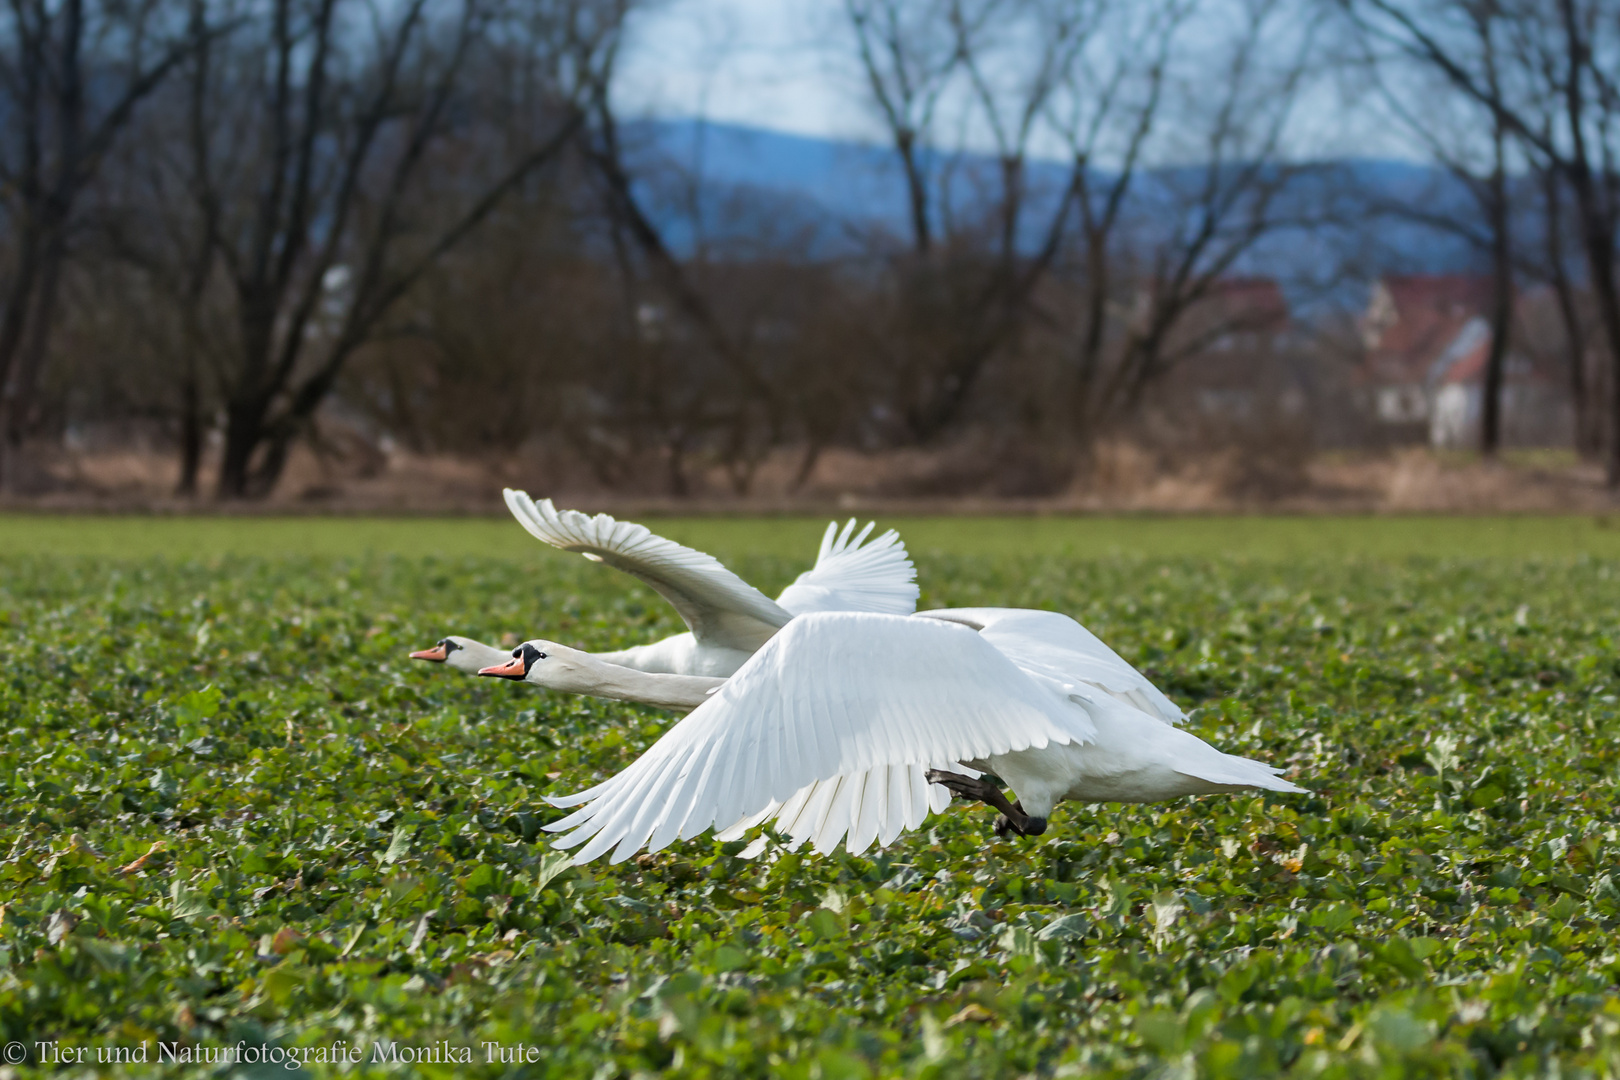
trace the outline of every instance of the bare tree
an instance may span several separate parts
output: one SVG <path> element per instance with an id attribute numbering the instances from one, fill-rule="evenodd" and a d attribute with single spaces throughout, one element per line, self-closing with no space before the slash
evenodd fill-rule
<path id="1" fill-rule="evenodd" d="M 1468 202 L 1460 213 L 1440 192 L 1426 191 L 1411 199 L 1375 206 L 1376 210 L 1460 237 L 1488 259 L 1491 273 L 1490 342 L 1484 373 L 1479 439 L 1482 456 L 1492 458 L 1501 444 L 1505 362 L 1513 329 L 1514 279 L 1518 261 L 1514 240 L 1513 192 L 1509 174 L 1510 132 L 1495 112 L 1466 97 L 1449 93 L 1443 76 L 1437 89 L 1432 69 L 1414 71 L 1404 56 L 1396 57 L 1393 71 L 1390 56 L 1360 34 L 1357 72 L 1373 81 L 1389 114 L 1420 143 L 1445 174 L 1468 194 Z M 1500 54 L 1506 31 L 1501 9 L 1494 5 L 1452 0 L 1459 48 L 1465 48 L 1493 96 L 1501 96 L 1503 76 Z"/>
<path id="2" fill-rule="evenodd" d="M 560 155 L 584 120 L 581 97 L 614 47 L 625 9 L 622 0 L 541 0 L 504 6 L 491 0 L 411 0 L 376 19 L 350 0 L 263 0 L 244 30 L 212 52 L 192 83 L 190 139 L 184 187 L 212 260 L 227 279 L 234 341 L 217 371 L 226 422 L 217 493 L 226 498 L 261 496 L 277 482 L 292 442 L 305 430 L 350 358 L 430 269 L 474 232 L 508 195 Z"/>
<path id="3" fill-rule="evenodd" d="M 1439 3 L 1399 3 L 1394 0 L 1339 0 L 1364 30 L 1414 62 L 1434 69 L 1457 91 L 1487 109 L 1533 161 L 1556 172 L 1574 197 L 1580 241 L 1609 360 L 1606 472 L 1610 487 L 1620 487 L 1620 365 L 1620 281 L 1614 261 L 1620 233 L 1620 88 L 1609 68 L 1620 44 L 1620 12 L 1612 0 L 1558 0 L 1552 3 L 1519 0 L 1498 6 L 1506 37 L 1497 59 L 1503 74 L 1495 78 L 1464 45 L 1468 39 L 1458 26 L 1459 6 Z"/>
<path id="4" fill-rule="evenodd" d="M 1292 8 L 1274 0 L 1258 0 L 1242 5 L 1224 40 L 1201 34 L 1199 54 L 1175 66 L 1176 37 L 1191 15 L 1186 6 L 1168 2 L 1138 31 L 1144 43 L 1135 70 L 1117 68 L 1091 93 L 1080 87 L 1080 103 L 1069 106 L 1067 132 L 1078 159 L 1088 160 L 1103 137 L 1112 136 L 1118 170 L 1089 180 L 1075 262 L 1080 300 L 1073 315 L 1053 314 L 1048 321 L 1071 328 L 1074 345 L 1072 424 L 1084 443 L 1137 409 L 1146 390 L 1178 365 L 1254 316 L 1240 309 L 1227 318 L 1188 319 L 1262 244 L 1284 230 L 1310 228 L 1329 220 L 1319 170 L 1290 163 L 1283 156 L 1283 141 L 1314 54 L 1314 29 L 1291 20 Z M 1167 157 L 1186 155 L 1192 163 L 1142 170 L 1140 162 L 1150 152 Z M 1176 98 L 1167 98 L 1173 78 Z"/>
<path id="5" fill-rule="evenodd" d="M 887 126 L 907 193 L 910 227 L 909 251 L 881 252 L 891 272 L 894 307 L 887 329 L 871 340 L 897 384 L 893 394 L 907 439 L 924 442 L 937 438 L 960 417 L 986 365 L 1013 347 L 1027 318 L 1030 300 L 1059 253 L 1084 166 L 1038 190 L 1027 167 L 1052 100 L 1091 45 L 1108 6 L 1100 0 L 953 0 L 939 2 L 848 3 L 847 9 L 855 47 L 874 109 Z M 986 177 L 962 136 L 986 138 L 994 149 L 994 173 Z M 943 145 L 936 127 L 942 102 L 949 102 L 958 139 Z"/>
<path id="6" fill-rule="evenodd" d="M 0 310 L 0 486 L 8 483 L 47 354 L 71 237 L 85 194 L 106 157 L 141 105 L 176 67 L 191 44 L 181 27 L 170 25 L 171 9 L 153 0 L 131 4 L 73 0 L 10 0 L 0 18 L 0 107 L 7 116 L 7 133 L 0 141 L 0 197 L 12 246 Z"/>
<path id="7" fill-rule="evenodd" d="M 159 370 L 132 372 L 147 389 L 163 386 L 166 403 L 148 400 L 143 411 L 162 416 L 172 425 L 181 458 L 176 493 L 187 497 L 197 493 L 207 416 L 218 407 L 220 389 L 214 377 L 230 353 L 230 336 L 219 294 L 224 282 L 214 255 L 220 208 L 214 192 L 214 168 L 208 159 L 207 102 L 218 84 L 213 76 L 221 35 L 211 28 L 208 0 L 188 0 L 186 33 L 190 46 L 175 77 L 158 89 L 104 169 L 96 190 L 97 215 L 84 234 L 84 257 L 90 276 L 110 292 L 137 292 L 159 309 L 139 318 L 146 362 Z M 116 346 L 109 351 L 121 373 L 144 364 Z M 240 16 L 227 8 L 218 13 L 226 26 Z"/>
<path id="8" fill-rule="evenodd" d="M 1190 3 L 1170 3 L 1130 8 L 1113 29 L 1123 45 L 1089 63 L 1074 64 L 1050 111 L 1055 127 L 1070 150 L 1075 166 L 1081 259 L 1078 276 L 1082 299 L 1073 384 L 1072 418 L 1088 425 L 1102 372 L 1111 301 L 1116 301 L 1119 251 L 1117 232 L 1163 102 L 1164 80 L 1176 34 L 1192 11 Z"/>
<path id="9" fill-rule="evenodd" d="M 1568 252 L 1569 195 L 1559 170 L 1543 162 L 1536 165 L 1534 172 L 1540 199 L 1541 238 L 1540 258 L 1531 261 L 1529 272 L 1547 283 L 1553 291 L 1562 330 L 1562 349 L 1575 417 L 1574 444 L 1582 458 L 1595 459 L 1602 453 L 1603 441 L 1594 373 L 1589 371 L 1590 314 L 1570 263 L 1580 255 Z"/>
<path id="10" fill-rule="evenodd" d="M 711 265 L 709 246 L 700 242 L 687 258 L 673 249 L 641 189 L 653 177 L 639 176 L 611 102 L 612 66 L 602 67 L 588 99 L 589 119 L 581 140 L 598 189 L 624 297 L 620 352 L 632 363 L 620 382 L 636 388 L 632 445 L 646 432 L 659 432 L 670 492 L 680 497 L 689 493 L 688 458 L 720 432 L 719 455 L 737 492 L 745 493 L 759 462 L 783 437 L 787 397 L 781 384 L 765 376 L 756 349 L 751 348 L 745 322 L 726 317 L 719 301 L 737 282 L 724 279 L 704 287 L 722 268 Z M 694 215 L 691 223 L 701 237 L 701 224 Z"/>
<path id="11" fill-rule="evenodd" d="M 994 0 L 979 3 L 970 14 L 958 0 L 846 0 L 845 9 L 855 40 L 871 100 L 889 132 L 902 170 L 906 188 L 912 244 L 918 255 L 926 255 L 934 245 L 933 174 L 938 165 L 931 142 L 938 105 L 960 63 L 964 30 L 980 28 L 1001 5 Z"/>

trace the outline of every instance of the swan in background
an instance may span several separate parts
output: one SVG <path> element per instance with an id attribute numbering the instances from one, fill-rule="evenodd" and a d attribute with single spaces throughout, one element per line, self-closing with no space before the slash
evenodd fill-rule
<path id="1" fill-rule="evenodd" d="M 471 675 L 479 674 L 480 669 L 505 662 L 510 657 L 510 650 L 495 647 L 463 636 L 452 635 L 444 638 L 428 649 L 411 652 L 408 658 L 446 664 L 453 669 Z"/>
<path id="2" fill-rule="evenodd" d="M 869 541 L 875 522 L 856 533 L 854 518 L 840 528 L 831 522 L 823 535 L 815 566 L 802 574 L 773 601 L 732 573 L 713 557 L 661 537 L 639 524 L 557 508 L 547 499 L 535 501 L 522 491 L 504 490 L 508 508 L 527 531 L 547 544 L 623 570 L 650 585 L 672 603 L 690 630 L 650 644 L 594 655 L 605 662 L 649 672 L 727 677 L 792 617 L 815 611 L 861 611 L 910 614 L 918 598 L 915 569 L 898 534 L 892 529 Z M 505 661 L 511 653 L 464 638 L 446 638 L 433 648 L 410 654 L 415 659 L 444 661 L 466 672 L 471 662 L 449 649 L 443 658 L 435 655 L 445 641 L 460 642 L 470 656 L 473 646 L 496 654 L 470 671 Z"/>
<path id="3" fill-rule="evenodd" d="M 526 682 L 553 690 L 645 704 L 688 713 L 702 704 L 725 682 L 725 678 L 662 673 L 650 673 L 603 661 L 599 655 L 573 649 L 550 641 L 537 639 L 524 643 L 496 662 L 475 673 Z"/>
<path id="4" fill-rule="evenodd" d="M 1183 714 L 1142 675 L 1071 619 L 1053 612 L 981 608 L 932 611 L 909 617 L 874 613 L 811 612 L 791 620 L 720 687 L 623 771 L 587 790 L 548 802 L 579 810 L 545 828 L 564 833 L 555 846 L 580 849 L 573 862 L 585 863 L 612 849 L 612 862 L 714 829 L 726 840 L 773 819 L 795 846 L 808 842 L 825 854 L 845 838 L 852 855 L 919 825 L 939 792 L 987 802 L 1000 811 L 996 832 L 1040 835 L 1059 800 L 1144 802 L 1254 788 L 1285 792 L 1303 791 L 1263 763 L 1223 753 L 1175 725 Z M 549 653 L 538 647 L 524 670 L 528 681 L 552 686 Z M 1012 802 L 982 772 L 1004 779 L 1018 797 Z"/>

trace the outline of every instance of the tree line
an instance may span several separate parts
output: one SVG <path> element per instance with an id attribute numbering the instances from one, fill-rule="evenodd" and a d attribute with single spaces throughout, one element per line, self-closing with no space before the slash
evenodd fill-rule
<path id="1" fill-rule="evenodd" d="M 649 125 L 619 114 L 615 94 L 642 10 L 627 0 L 12 0 L 0 26 L 0 485 L 24 485 L 31 448 L 82 422 L 137 421 L 161 432 L 180 460 L 180 492 L 253 499 L 273 490 L 297 441 L 319 441 L 335 419 L 424 453 L 560 455 L 604 484 L 689 492 L 696 471 L 715 468 L 742 493 L 767 457 L 791 450 L 801 482 L 828 448 L 934 447 L 973 437 L 988 459 L 1030 458 L 1034 487 L 1060 482 L 1105 437 L 1132 423 L 1167 376 L 1272 315 L 1221 298 L 1259 256 L 1299 251 L 1296 288 L 1329 294 L 1367 258 L 1356 242 L 1367 213 L 1401 213 L 1465 237 L 1496 282 L 1482 449 L 1498 446 L 1505 346 L 1516 283 L 1544 282 L 1558 298 L 1561 342 L 1581 412 L 1581 443 L 1620 484 L 1620 286 L 1613 267 L 1618 205 L 1614 0 L 1506 3 L 1471 0 L 845 0 L 828 8 L 847 74 L 884 133 L 902 225 L 826 221 L 768 191 L 715 188 L 693 162 L 659 154 Z M 1331 84 L 1408 132 L 1475 200 L 1461 213 L 1428 206 L 1372 207 L 1344 168 L 1302 151 Z M 1322 318 L 1301 350 L 1327 351 L 1344 326 Z"/>

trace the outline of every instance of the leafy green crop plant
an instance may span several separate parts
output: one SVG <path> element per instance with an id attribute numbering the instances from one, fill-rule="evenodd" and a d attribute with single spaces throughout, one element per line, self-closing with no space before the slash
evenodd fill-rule
<path id="1" fill-rule="evenodd" d="M 616 866 L 569 867 L 540 830 L 561 815 L 541 798 L 611 776 L 674 722 L 668 713 L 455 676 L 405 658 L 450 624 L 490 639 L 513 627 L 605 651 L 679 630 L 661 600 L 580 560 L 343 554 L 92 558 L 11 554 L 0 559 L 0 1039 L 28 1055 L 5 1065 L 43 1075 L 221 1075 L 264 1067 L 218 1054 L 259 1047 L 311 1075 L 602 1077 L 1620 1077 L 1620 565 L 1603 558 L 1253 558 L 945 552 L 914 544 L 926 606 L 988 604 L 1058 609 L 1083 621 L 1193 713 L 1191 729 L 1224 749 L 1286 766 L 1312 796 L 1222 796 L 1143 806 L 1064 804 L 1044 837 L 998 839 L 986 815 L 955 807 L 868 857 L 774 852 L 744 861 L 741 843 L 689 842 Z M 779 589 L 801 566 L 785 554 L 726 559 L 750 581 Z"/>

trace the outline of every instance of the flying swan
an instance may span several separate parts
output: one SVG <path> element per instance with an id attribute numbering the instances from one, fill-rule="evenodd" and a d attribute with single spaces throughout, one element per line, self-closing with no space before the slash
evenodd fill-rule
<path id="1" fill-rule="evenodd" d="M 504 490 L 507 506 L 527 531 L 547 544 L 617 568 L 645 582 L 671 602 L 690 630 L 650 644 L 617 651 L 590 654 L 605 662 L 648 672 L 724 677 L 733 674 L 753 652 L 794 616 L 816 611 L 859 611 L 910 614 L 918 597 L 914 568 L 896 531 L 890 530 L 868 542 L 874 522 L 856 534 L 854 518 L 840 528 L 830 522 L 822 538 L 815 566 L 802 574 L 773 601 L 725 568 L 717 559 L 654 534 L 644 526 L 602 514 L 593 516 L 570 510 L 557 510 L 549 499 L 533 500 L 523 491 Z M 441 662 L 469 674 L 505 662 L 512 653 L 465 637 L 447 636 L 430 648 L 409 654 L 412 659 Z"/>
<path id="2" fill-rule="evenodd" d="M 1077 622 L 1059 613 L 1020 609 L 940 609 L 911 616 L 853 612 L 813 612 L 794 618 L 716 689 L 698 683 L 674 692 L 695 707 L 629 767 L 602 783 L 550 803 L 579 809 L 545 828 L 564 834 L 555 846 L 580 849 L 573 862 L 580 865 L 612 850 L 612 863 L 712 830 L 728 840 L 772 819 L 795 847 L 807 842 L 824 854 L 844 840 L 852 855 L 889 842 L 947 804 L 951 793 L 996 807 L 998 832 L 1040 836 L 1059 800 L 1143 802 L 1253 788 L 1302 792 L 1266 764 L 1221 752 L 1175 725 L 1185 717 L 1153 684 Z M 598 693 L 612 673 L 595 669 L 592 659 L 542 640 L 521 645 L 496 674 L 575 692 Z M 985 772 L 1005 780 L 1018 797 L 1010 802 Z"/>

